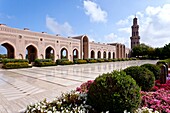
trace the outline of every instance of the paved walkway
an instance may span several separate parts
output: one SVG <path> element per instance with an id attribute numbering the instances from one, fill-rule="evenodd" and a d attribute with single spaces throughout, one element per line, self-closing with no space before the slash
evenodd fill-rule
<path id="1" fill-rule="evenodd" d="M 110 71 L 116 70 L 123 69 L 129 66 L 139 65 L 147 63 L 152 63 L 154 64 L 158 61 L 145 60 L 143 61 L 129 61 L 119 62 L 99 63 L 91 64 L 73 65 L 63 66 L 41 67 L 43 68 L 35 67 L 31 68 L 19 69 L 6 70 L 0 69 L 0 113 L 15 113 L 22 112 L 30 103 L 34 103 L 42 100 L 46 97 L 49 101 L 53 99 L 57 96 L 61 95 L 62 92 L 66 92 L 74 89 L 81 84 L 86 81 L 95 79 L 98 76 L 103 73 L 112 72 Z"/>

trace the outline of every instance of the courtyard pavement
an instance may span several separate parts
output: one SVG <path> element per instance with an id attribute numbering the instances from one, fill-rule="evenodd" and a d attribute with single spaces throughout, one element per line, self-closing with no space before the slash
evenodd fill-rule
<path id="1" fill-rule="evenodd" d="M 41 101 L 45 98 L 50 101 L 51 100 L 52 100 L 56 97 L 61 95 L 61 93 L 70 91 L 81 85 L 82 83 L 87 81 L 89 80 L 93 80 L 98 76 L 104 73 L 110 72 L 114 70 L 118 70 L 123 69 L 130 66 L 143 65 L 141 64 L 150 63 L 154 64 L 158 61 L 154 60 L 141 60 L 139 61 L 128 61 L 100 63 L 88 64 L 74 65 L 62 66 L 38 67 L 19 69 L 12 69 L 8 70 L 0 69 L 0 113 L 16 113 L 23 112 L 29 104 L 34 103 Z"/>

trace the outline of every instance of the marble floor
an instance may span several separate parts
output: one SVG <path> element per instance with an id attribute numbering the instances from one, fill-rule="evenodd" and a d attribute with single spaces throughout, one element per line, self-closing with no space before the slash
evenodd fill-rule
<path id="1" fill-rule="evenodd" d="M 75 65 L 62 66 L 38 67 L 19 69 L 12 69 L 8 70 L 0 69 L 0 113 L 16 113 L 23 112 L 29 104 L 34 103 L 35 103 L 44 99 L 45 98 L 48 100 L 52 100 L 57 96 L 61 95 L 61 93 L 70 91 L 74 89 L 83 83 L 89 80 L 93 80 L 98 76 L 103 73 L 112 72 L 110 71 L 116 70 L 120 70 L 130 66 L 143 65 L 141 64 L 150 63 L 154 64 L 158 61 L 154 60 L 141 60 L 139 61 L 128 61 L 100 63 Z"/>

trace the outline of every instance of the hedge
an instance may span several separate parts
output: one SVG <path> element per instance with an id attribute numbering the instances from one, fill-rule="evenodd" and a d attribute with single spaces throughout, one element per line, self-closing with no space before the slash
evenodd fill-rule
<path id="1" fill-rule="evenodd" d="M 30 67 L 28 62 L 17 62 L 13 63 L 9 62 L 10 63 L 7 63 L 1 67 L 7 69 L 12 69 L 23 68 L 27 68 L 32 67 L 31 65 Z"/>
<path id="2" fill-rule="evenodd" d="M 2 62 L 5 66 L 6 63 L 19 63 L 17 62 L 21 63 L 26 62 L 30 62 L 26 59 L 3 59 Z"/>
<path id="3" fill-rule="evenodd" d="M 55 66 L 57 64 L 50 59 L 37 59 L 36 58 L 35 63 L 34 65 L 39 67 L 48 66 Z"/>

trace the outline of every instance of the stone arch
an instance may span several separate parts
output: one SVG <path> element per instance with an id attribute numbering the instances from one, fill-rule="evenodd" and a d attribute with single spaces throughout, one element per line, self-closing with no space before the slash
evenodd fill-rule
<path id="1" fill-rule="evenodd" d="M 42 53 L 40 56 L 40 59 L 44 59 L 44 57 Z"/>
<path id="2" fill-rule="evenodd" d="M 26 55 L 26 59 L 30 60 L 29 61 L 29 63 L 34 62 L 34 61 L 37 57 L 38 55 L 38 51 L 37 47 L 33 44 L 28 44 L 26 47 L 26 53 L 27 51 Z"/>
<path id="3" fill-rule="evenodd" d="M 23 59 L 23 55 L 21 54 L 19 54 L 19 59 Z"/>
<path id="4" fill-rule="evenodd" d="M 76 59 L 77 58 L 78 60 L 79 56 L 78 58 L 79 54 L 78 56 L 79 53 L 77 49 L 75 49 L 77 48 L 73 49 L 73 59 Z"/>
<path id="5" fill-rule="evenodd" d="M 108 59 L 111 59 L 111 52 L 108 52 Z"/>
<path id="6" fill-rule="evenodd" d="M 83 47 L 82 48 L 83 52 L 82 50 L 83 54 L 83 58 L 88 58 L 89 48 L 88 49 L 89 45 L 89 41 L 87 36 L 83 36 L 82 39 L 83 43 L 82 41 Z"/>
<path id="7" fill-rule="evenodd" d="M 103 54 L 103 58 L 106 58 L 106 51 L 104 51 Z"/>
<path id="8" fill-rule="evenodd" d="M 50 59 L 54 60 L 55 58 L 55 52 L 54 47 L 50 46 L 47 46 L 45 50 L 45 57 L 46 59 Z"/>
<path id="9" fill-rule="evenodd" d="M 98 51 L 97 56 L 97 58 L 101 58 L 101 53 L 102 52 Z"/>
<path id="10" fill-rule="evenodd" d="M 68 59 L 68 49 L 66 47 L 62 47 L 64 48 L 61 48 L 60 53 L 60 58 L 63 59 Z"/>
<path id="11" fill-rule="evenodd" d="M 112 58 L 115 59 L 115 52 L 113 52 L 113 54 Z"/>
<path id="12" fill-rule="evenodd" d="M 91 52 L 91 58 L 95 58 L 95 53 L 93 49 Z"/>
<path id="13" fill-rule="evenodd" d="M 8 41 L 5 41 L 1 43 L 2 46 L 6 48 L 7 52 L 7 58 L 15 58 L 15 52 L 16 48 L 15 47 L 12 43 Z"/>

